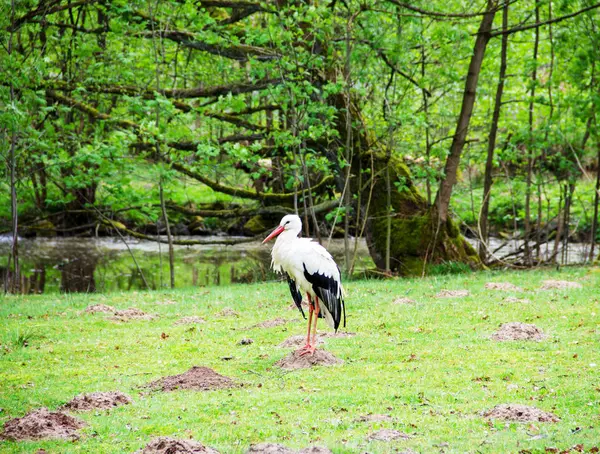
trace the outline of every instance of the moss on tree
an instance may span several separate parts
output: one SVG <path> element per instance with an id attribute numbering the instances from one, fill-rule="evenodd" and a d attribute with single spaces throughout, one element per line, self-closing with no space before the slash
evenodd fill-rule
<path id="1" fill-rule="evenodd" d="M 390 253 L 390 269 L 402 275 L 418 275 L 426 273 L 429 265 L 450 262 L 460 262 L 469 264 L 473 268 L 481 267 L 481 263 L 475 250 L 462 236 L 457 225 L 451 220 L 438 225 L 435 208 L 431 207 L 413 184 L 408 167 L 397 158 L 382 152 L 371 152 L 362 157 L 362 168 L 374 168 L 374 181 L 369 210 L 369 219 L 367 227 L 367 243 L 372 257 L 378 268 L 385 269 L 385 263 L 388 221 L 388 199 L 386 175 L 389 168 L 391 190 L 390 199 L 391 230 Z M 369 185 L 363 189 L 362 199 L 366 202 L 371 189 Z"/>

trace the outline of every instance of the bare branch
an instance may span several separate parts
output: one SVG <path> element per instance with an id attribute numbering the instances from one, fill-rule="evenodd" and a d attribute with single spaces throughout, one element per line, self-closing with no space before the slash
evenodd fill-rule
<path id="1" fill-rule="evenodd" d="M 483 11 L 475 13 L 452 13 L 431 11 L 423 9 L 407 3 L 396 0 L 386 0 L 389 2 L 401 7 L 427 16 L 449 18 L 470 18 L 482 16 L 491 12 L 495 12 L 501 8 L 497 8 L 491 11 Z"/>
<path id="2" fill-rule="evenodd" d="M 39 16 L 44 16 L 58 12 L 75 8 L 81 6 L 97 3 L 101 0 L 82 0 L 68 3 L 65 5 L 59 5 L 60 0 L 55 0 L 47 4 L 41 4 L 34 10 L 15 20 L 9 27 L 9 31 L 14 31 L 29 20 Z"/>
<path id="3" fill-rule="evenodd" d="M 600 3 L 596 3 L 573 13 L 558 17 L 545 21 L 532 24 L 524 25 L 519 26 L 511 28 L 507 30 L 501 30 L 492 32 L 490 36 L 493 37 L 504 35 L 509 35 L 518 32 L 540 27 L 551 24 L 563 21 L 577 16 L 588 11 L 595 9 L 600 7 Z"/>

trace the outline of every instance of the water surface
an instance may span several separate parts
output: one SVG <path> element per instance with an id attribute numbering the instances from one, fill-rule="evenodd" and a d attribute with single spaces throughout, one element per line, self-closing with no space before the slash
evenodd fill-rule
<path id="1" fill-rule="evenodd" d="M 19 240 L 19 250 L 21 273 L 21 288 L 24 293 L 98 292 L 146 289 L 142 274 L 151 290 L 170 286 L 168 251 L 167 245 L 145 240 L 126 238 L 126 244 L 119 238 L 70 238 L 43 238 L 23 239 Z M 221 285 L 233 283 L 245 283 L 274 280 L 279 278 L 270 268 L 270 253 L 272 245 L 261 245 L 259 241 L 234 245 L 211 245 L 175 246 L 175 287 Z M 358 244 L 356 270 L 360 271 L 374 266 L 363 239 Z M 11 238 L 5 236 L 0 239 L 0 282 L 4 282 Z M 343 264 L 343 240 L 333 239 L 328 248 L 338 263 Z M 179 239 L 196 239 L 199 237 L 179 237 Z M 203 239 L 213 240 L 219 237 L 203 237 Z"/>

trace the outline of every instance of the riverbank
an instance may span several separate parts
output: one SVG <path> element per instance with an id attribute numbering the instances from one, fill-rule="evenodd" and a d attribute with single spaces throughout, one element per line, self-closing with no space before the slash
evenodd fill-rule
<path id="1" fill-rule="evenodd" d="M 587 452 L 598 444 L 598 375 L 600 356 L 597 347 L 600 309 L 598 268 L 569 268 L 562 271 L 488 272 L 383 281 L 355 281 L 347 283 L 348 332 L 356 335 L 324 339 L 323 348 L 345 362 L 336 366 L 286 371 L 274 365 L 294 348 L 278 346 L 288 338 L 305 333 L 305 324 L 292 304 L 285 282 L 142 292 L 118 292 L 107 294 L 32 295 L 5 297 L 0 305 L 1 359 L 0 424 L 43 406 L 54 410 L 78 394 L 99 391 L 120 391 L 130 396 L 133 403 L 110 409 L 71 413 L 86 424 L 75 441 L 0 441 L 0 451 L 13 452 L 134 452 L 158 435 L 197 440 L 224 453 L 244 453 L 251 443 L 276 442 L 298 449 L 312 444 L 329 447 L 334 453 L 388 453 L 393 451 L 500 452 L 566 450 L 580 443 Z M 151 391 L 144 385 L 162 377 L 186 372 L 193 366 L 205 366 L 235 381 L 237 387 L 207 391 Z M 501 404 L 525 404 L 556 415 L 558 422 L 510 422 L 487 417 L 483 414 Z M 534 340 L 499 341 L 492 338 L 502 323 L 517 322 L 536 325 Z M 149 318 L 85 311 L 90 305 L 110 305 L 116 311 L 134 307 L 153 317 Z M 404 434 L 389 442 L 369 439 L 383 429 Z M 572 288 L 557 288 L 556 280 L 572 282 Z"/>

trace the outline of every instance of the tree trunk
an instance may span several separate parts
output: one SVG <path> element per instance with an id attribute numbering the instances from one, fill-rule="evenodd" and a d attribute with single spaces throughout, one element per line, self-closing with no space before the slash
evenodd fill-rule
<path id="1" fill-rule="evenodd" d="M 371 165 L 373 159 L 374 179 L 366 231 L 367 244 L 371 255 L 377 267 L 382 270 L 386 268 L 386 254 L 388 250 L 388 227 L 390 231 L 389 252 L 389 266 L 391 271 L 403 275 L 419 275 L 426 274 L 430 264 L 457 262 L 465 263 L 475 268 L 482 266 L 476 251 L 462 236 L 457 226 L 449 218 L 443 224 L 439 224 L 435 209 L 429 205 L 425 197 L 421 195 L 413 183 L 408 168 L 397 158 L 382 151 L 364 151 L 360 153 L 363 168 Z M 402 189 L 396 189 L 395 185 L 391 185 L 389 204 L 387 178 L 388 171 L 390 182 L 399 182 Z M 362 199 L 367 200 L 369 196 L 370 185 L 364 185 Z M 354 186 L 353 193 L 359 189 Z"/>
<path id="2" fill-rule="evenodd" d="M 166 229 L 168 243 L 169 257 L 170 281 L 170 287 L 175 289 L 175 282 L 174 259 L 174 250 L 172 237 L 165 203 L 164 199 L 162 177 L 159 183 L 159 192 L 161 207 Z"/>
<path id="3" fill-rule="evenodd" d="M 341 141 L 345 144 L 347 128 L 350 124 L 353 141 L 353 156 L 349 191 L 353 194 L 361 193 L 361 207 L 355 207 L 361 210 L 361 217 L 366 220 L 366 239 L 370 254 L 378 269 L 385 270 L 389 243 L 389 270 L 400 275 L 426 275 L 430 265 L 434 264 L 454 262 L 466 263 L 474 269 L 482 267 L 476 250 L 461 236 L 458 227 L 448 218 L 446 222 L 439 223 L 436 209 L 429 204 L 413 183 L 408 167 L 382 142 L 371 136 L 369 132 L 359 125 L 364 125 L 360 111 L 354 102 L 350 102 L 351 123 L 346 121 L 346 101 L 343 93 L 329 98 L 339 113 L 336 125 Z M 369 173 L 370 179 L 356 177 L 361 174 L 361 169 L 371 169 Z M 338 186 L 343 186 L 345 174 L 338 174 Z M 388 244 L 388 225 L 390 233 L 390 240 Z M 388 180 L 390 184 L 388 201 Z"/>
<path id="4" fill-rule="evenodd" d="M 496 92 L 494 108 L 488 143 L 487 155 L 484 179 L 484 185 L 481 212 L 479 221 L 480 231 L 480 236 L 479 255 L 481 260 L 485 262 L 487 258 L 487 245 L 489 237 L 488 226 L 488 219 L 490 195 L 491 189 L 493 182 L 493 161 L 501 107 L 507 64 L 507 54 L 508 34 L 502 35 L 501 50 L 501 57 L 499 75 L 499 79 Z M 509 2 L 505 1 L 503 8 L 502 29 L 505 30 L 508 28 L 508 18 Z"/>
<path id="5" fill-rule="evenodd" d="M 591 240 L 590 261 L 593 262 L 594 261 L 596 236 L 598 221 L 598 211 L 600 199 L 600 133 L 596 138 L 598 155 L 597 158 L 597 168 L 596 187 L 596 191 L 594 201 L 594 212 L 592 220 L 591 233 Z"/>
<path id="6" fill-rule="evenodd" d="M 525 220 L 524 218 L 525 230 L 524 235 L 525 241 L 524 245 L 525 251 L 525 263 L 530 266 L 533 264 L 529 243 L 531 235 L 531 189 L 534 159 L 533 150 L 533 125 L 534 103 L 535 91 L 537 80 L 537 62 L 539 42 L 539 28 L 535 28 L 534 52 L 533 50 L 534 67 L 532 73 L 532 84 L 530 93 L 529 110 L 529 137 L 527 167 L 526 189 L 525 208 Z M 536 23 L 539 22 L 539 7 L 536 0 L 535 5 L 535 11 Z"/>
<path id="7" fill-rule="evenodd" d="M 20 275 L 18 245 L 18 204 L 16 188 L 17 180 L 17 168 L 16 155 L 17 133 L 14 128 L 11 134 L 11 138 L 8 161 L 10 169 L 11 213 L 11 231 L 12 241 L 8 267 L 7 272 L 8 279 L 6 289 L 10 286 L 10 291 L 14 293 L 19 293 Z M 9 85 L 10 98 L 11 104 L 15 104 L 16 100 L 15 91 L 12 80 Z M 9 59 L 12 54 L 12 48 L 14 32 L 11 30 L 7 48 Z M 14 21 L 15 9 L 15 1 L 11 0 L 11 21 Z M 12 258 L 14 272 L 10 276 L 10 258 Z"/>
<path id="8" fill-rule="evenodd" d="M 488 0 L 486 13 L 482 19 L 475 43 L 465 84 L 461 109 L 458 119 L 457 125 L 450 151 L 445 164 L 444 177 L 441 182 L 437 195 L 435 203 L 437 207 L 440 224 L 447 221 L 451 196 L 456 179 L 462 151 L 464 147 L 476 96 L 478 80 L 487 45 L 489 40 L 497 2 L 496 0 Z"/>

